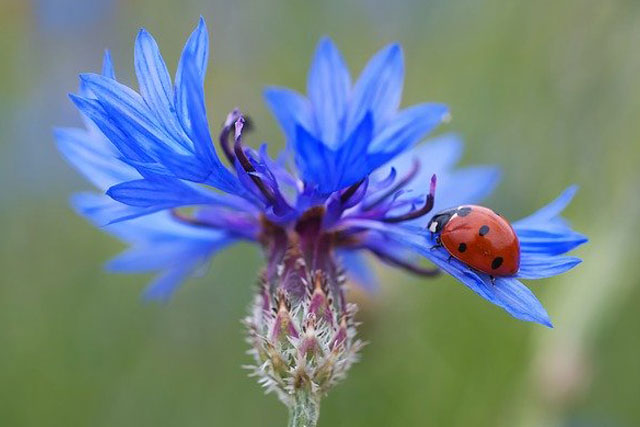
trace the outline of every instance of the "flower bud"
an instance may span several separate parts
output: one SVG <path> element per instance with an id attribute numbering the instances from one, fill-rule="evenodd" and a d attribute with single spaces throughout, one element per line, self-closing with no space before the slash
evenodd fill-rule
<path id="1" fill-rule="evenodd" d="M 344 292 L 344 278 L 336 264 L 330 244 L 331 236 L 316 233 L 315 226 L 323 212 L 317 212 L 300 220 L 295 231 L 287 231 L 270 224 L 262 237 L 268 260 L 276 264 L 267 267 L 261 275 L 258 289 L 245 322 L 248 332 L 248 340 L 255 363 L 250 369 L 268 391 L 274 391 L 289 407 L 300 392 L 308 393 L 318 399 L 327 392 L 336 382 L 345 377 L 350 367 L 357 359 L 357 353 L 363 344 L 356 336 L 354 317 L 357 309 L 355 305 L 345 303 Z"/>

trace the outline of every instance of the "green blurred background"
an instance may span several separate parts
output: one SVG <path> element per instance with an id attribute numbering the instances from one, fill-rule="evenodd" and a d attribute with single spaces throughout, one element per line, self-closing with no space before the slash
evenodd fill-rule
<path id="1" fill-rule="evenodd" d="M 240 366 L 249 362 L 239 319 L 244 315 L 261 258 L 256 249 L 241 245 L 215 258 L 210 273 L 189 281 L 168 305 L 142 304 L 138 295 L 149 277 L 108 275 L 100 267 L 123 246 L 73 214 L 67 204 L 69 193 L 90 187 L 58 157 L 51 136 L 51 127 L 81 124 L 66 94 L 76 90 L 78 72 L 99 70 L 103 48 L 111 48 L 120 79 L 131 83 L 133 39 L 140 25 L 155 34 L 172 71 L 184 41 L 202 13 L 212 32 L 212 61 L 207 81 L 208 106 L 215 129 L 229 109 L 239 104 L 254 117 L 260 137 L 280 147 L 283 139 L 260 98 L 264 84 L 281 84 L 304 90 L 307 67 L 317 39 L 326 33 L 336 40 L 355 74 L 378 48 L 393 40 L 404 44 L 406 61 L 405 105 L 427 100 L 447 102 L 454 119 L 444 130 L 461 132 L 468 144 L 463 163 L 494 163 L 503 166 L 504 180 L 488 203 L 515 220 L 547 202 L 572 182 L 582 187 L 566 215 L 592 242 L 575 252 L 586 262 L 562 277 L 529 283 L 548 309 L 557 328 L 552 330 L 515 320 L 447 277 L 430 282 L 380 268 L 383 289 L 378 295 L 350 294 L 361 304 L 362 336 L 370 342 L 348 379 L 323 402 L 320 426 L 640 426 L 640 324 L 639 235 L 640 195 L 640 2 L 581 0 L 519 2 L 491 0 L 444 1 L 285 1 L 253 2 L 126 0 L 0 0 L 0 397 L 0 426 L 280 426 L 286 423 L 286 411 L 274 396 L 266 396 Z"/>

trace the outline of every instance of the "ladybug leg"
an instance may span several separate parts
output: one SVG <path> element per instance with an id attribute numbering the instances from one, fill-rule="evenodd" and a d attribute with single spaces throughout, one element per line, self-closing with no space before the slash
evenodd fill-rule
<path id="1" fill-rule="evenodd" d="M 448 262 L 450 263 L 453 258 L 453 256 L 451 255 L 449 255 Z"/>
<path id="2" fill-rule="evenodd" d="M 491 281 L 492 284 L 495 285 L 496 277 L 495 277 L 491 275 L 489 275 L 489 277 Z"/>
<path id="3" fill-rule="evenodd" d="M 439 236 L 435 238 L 435 240 L 436 244 L 430 248 L 430 250 L 434 250 L 443 247 L 443 245 L 441 241 L 440 236 Z"/>

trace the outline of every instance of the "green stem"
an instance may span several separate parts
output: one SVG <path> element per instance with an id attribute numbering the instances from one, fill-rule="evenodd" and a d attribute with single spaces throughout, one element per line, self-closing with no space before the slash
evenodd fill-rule
<path id="1" fill-rule="evenodd" d="M 293 401 L 290 410 L 289 427 L 316 427 L 319 416 L 320 402 L 320 398 L 306 391 L 298 391 L 293 397 Z"/>

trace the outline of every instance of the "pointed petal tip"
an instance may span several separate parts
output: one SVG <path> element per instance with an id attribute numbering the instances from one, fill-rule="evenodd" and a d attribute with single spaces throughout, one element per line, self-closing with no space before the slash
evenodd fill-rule
<path id="1" fill-rule="evenodd" d="M 394 42 L 389 44 L 383 49 L 384 49 L 388 50 L 390 54 L 396 55 L 398 54 L 403 55 L 403 51 L 402 46 L 399 42 Z"/>
<path id="2" fill-rule="evenodd" d="M 105 77 L 100 74 L 90 72 L 86 72 L 84 73 L 80 73 L 78 76 L 81 82 L 82 83 L 90 85 L 93 84 L 98 81 L 105 79 Z"/>
<path id="3" fill-rule="evenodd" d="M 198 22 L 193 32 L 194 33 L 207 33 L 208 31 L 206 21 L 203 15 L 200 15 Z"/>
<path id="4" fill-rule="evenodd" d="M 81 96 L 73 93 L 69 93 L 68 96 L 71 101 L 78 109 L 82 110 L 83 106 L 87 105 L 87 103 L 91 100 Z"/>
<path id="5" fill-rule="evenodd" d="M 138 29 L 137 37 L 144 36 L 150 36 L 150 33 L 145 29 L 147 28 L 142 27 Z"/>
<path id="6" fill-rule="evenodd" d="M 103 54 L 102 67 L 101 74 L 106 77 L 115 80 L 116 78 L 112 57 L 109 49 L 105 49 Z"/>
<path id="7" fill-rule="evenodd" d="M 343 62 L 341 53 L 336 44 L 330 36 L 324 35 L 319 40 L 316 46 L 314 54 L 314 58 L 317 58 L 321 56 L 330 57 L 334 55 L 338 57 Z"/>
<path id="8" fill-rule="evenodd" d="M 375 56 L 378 57 L 378 55 L 384 57 L 386 62 L 395 63 L 400 67 L 400 70 L 404 71 L 404 52 L 402 46 L 399 42 L 394 42 L 383 47 Z"/>
<path id="9" fill-rule="evenodd" d="M 59 127 L 54 127 L 52 130 L 52 135 L 55 137 L 53 138 L 58 138 L 64 131 L 64 129 Z"/>
<path id="10" fill-rule="evenodd" d="M 119 273 L 120 271 L 121 270 L 117 268 L 114 261 L 117 259 L 113 258 L 115 259 L 111 259 L 104 263 L 103 268 L 107 273 Z"/>
<path id="11" fill-rule="evenodd" d="M 124 216 L 120 216 L 114 219 L 109 220 L 104 222 L 100 224 L 100 227 L 105 227 L 120 223 L 125 222 L 136 217 L 135 215 L 128 215 Z"/>
<path id="12" fill-rule="evenodd" d="M 264 99 L 268 101 L 268 100 L 274 93 L 276 89 L 277 91 L 277 86 L 265 86 L 262 91 L 262 95 Z"/>
<path id="13" fill-rule="evenodd" d="M 561 274 L 567 272 L 582 263 L 584 261 L 580 258 L 576 257 L 566 257 L 568 258 L 566 262 L 567 267 L 565 271 L 558 273 Z"/>
<path id="14" fill-rule="evenodd" d="M 447 104 L 436 102 L 431 103 L 420 104 L 431 114 L 435 114 L 440 116 L 440 118 L 443 122 L 447 122 L 451 120 L 452 116 L 450 108 Z"/>
<path id="15" fill-rule="evenodd" d="M 511 312 L 510 314 L 517 319 L 535 323 L 546 327 L 550 329 L 555 328 L 547 312 L 542 308 L 542 312 L 532 313 L 527 314 L 523 316 L 519 315 L 515 315 Z"/>
<path id="16" fill-rule="evenodd" d="M 564 189 L 557 199 L 561 199 L 566 200 L 566 204 L 568 205 L 572 200 L 578 191 L 579 190 L 579 186 L 575 184 L 573 184 Z"/>
<path id="17" fill-rule="evenodd" d="M 573 195 L 575 195 L 579 189 L 579 185 L 575 184 L 572 184 L 564 191 Z"/>
<path id="18" fill-rule="evenodd" d="M 283 91 L 290 90 L 288 89 L 280 86 L 272 85 L 268 85 L 270 86 L 265 86 L 262 92 L 263 97 L 268 101 L 279 94 Z"/>
<path id="19" fill-rule="evenodd" d="M 141 51 L 146 47 L 153 49 L 158 50 L 158 46 L 156 41 L 152 34 L 145 29 L 146 28 L 141 28 L 138 33 L 135 40 L 134 47 L 134 55 L 136 56 L 142 53 Z"/>
<path id="20" fill-rule="evenodd" d="M 321 36 L 317 44 L 317 48 L 335 47 L 335 43 L 333 42 L 332 38 L 327 35 L 322 35 L 324 36 Z"/>
<path id="21" fill-rule="evenodd" d="M 315 48 L 313 57 L 314 61 L 321 57 L 330 57 L 334 54 L 341 58 L 340 52 L 332 38 L 327 35 L 323 35 L 318 41 Z"/>
<path id="22" fill-rule="evenodd" d="M 147 39 L 152 38 L 151 34 L 144 28 L 142 26 L 138 31 L 136 35 L 134 45 L 134 49 L 139 48 L 138 45 Z"/>

